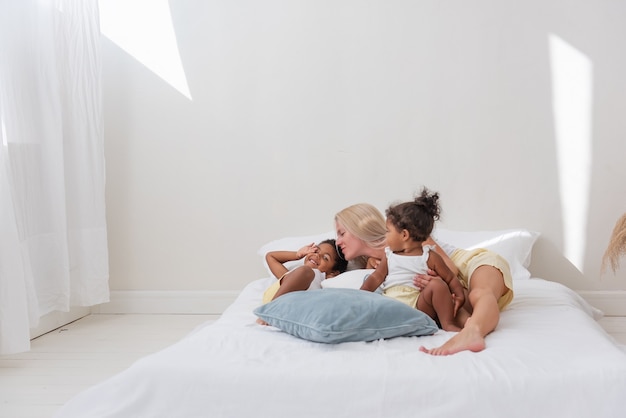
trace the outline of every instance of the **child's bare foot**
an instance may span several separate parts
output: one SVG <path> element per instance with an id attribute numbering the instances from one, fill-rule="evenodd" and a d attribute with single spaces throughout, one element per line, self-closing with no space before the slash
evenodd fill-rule
<path id="1" fill-rule="evenodd" d="M 436 348 L 428 349 L 422 346 L 419 350 L 425 353 L 433 355 L 449 355 L 468 350 L 474 352 L 482 351 L 485 347 L 485 342 L 484 338 L 476 327 L 472 327 L 469 323 L 461 331 L 441 346 Z"/>
<path id="2" fill-rule="evenodd" d="M 256 321 L 256 323 L 260 324 L 261 325 L 267 325 L 269 324 L 260 318 L 259 317 Z"/>

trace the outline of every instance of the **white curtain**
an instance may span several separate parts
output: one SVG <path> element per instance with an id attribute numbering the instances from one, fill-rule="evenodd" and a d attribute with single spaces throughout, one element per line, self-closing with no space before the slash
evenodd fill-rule
<path id="1" fill-rule="evenodd" d="M 101 92 L 100 37 L 97 0 L 0 0 L 0 339 L 0 354 L 20 352 L 30 349 L 29 329 L 37 325 L 40 317 L 53 311 L 68 311 L 71 306 L 89 306 L 108 301 L 108 259 L 104 196 L 105 178 Z"/>

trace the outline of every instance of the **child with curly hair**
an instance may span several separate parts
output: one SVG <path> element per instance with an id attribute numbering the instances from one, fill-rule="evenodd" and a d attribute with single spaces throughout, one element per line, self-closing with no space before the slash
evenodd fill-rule
<path id="1" fill-rule="evenodd" d="M 266 303 L 288 292 L 321 288 L 321 281 L 335 276 L 346 271 L 347 263 L 334 239 L 328 239 L 316 244 L 312 243 L 301 248 L 297 251 L 271 251 L 266 254 L 266 261 L 271 272 L 279 280 L 266 290 L 263 296 L 263 303 Z M 289 271 L 284 263 L 301 259 L 304 258 L 304 264 Z"/>
<path id="2" fill-rule="evenodd" d="M 363 283 L 361 290 L 375 291 L 382 284 L 383 294 L 423 311 L 436 321 L 445 331 L 460 331 L 463 327 L 464 321 L 469 318 L 469 314 L 463 307 L 465 300 L 464 288 L 459 280 L 432 246 L 425 244 L 432 232 L 435 222 L 440 217 L 439 195 L 424 188 L 419 196 L 412 201 L 390 206 L 386 211 L 386 239 L 385 256 L 381 258 L 377 268 Z M 429 269 L 433 270 L 439 277 L 432 280 L 421 292 L 414 283 L 415 273 L 426 273 Z"/>

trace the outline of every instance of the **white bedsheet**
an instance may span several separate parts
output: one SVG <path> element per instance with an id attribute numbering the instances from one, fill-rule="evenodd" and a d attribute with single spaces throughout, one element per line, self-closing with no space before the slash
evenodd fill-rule
<path id="1" fill-rule="evenodd" d="M 298 339 L 273 328 L 256 325 L 252 311 L 258 304 L 270 278 L 251 282 L 217 322 L 199 328 L 178 343 L 138 361 L 125 371 L 77 395 L 58 412 L 56 418 L 129 417 L 233 417 L 334 417 L 366 418 L 429 417 L 622 417 L 626 415 L 626 353 L 592 318 L 597 313 L 574 292 L 557 283 L 536 279 L 515 281 L 516 298 L 502 314 L 498 329 L 487 337 L 487 349 L 479 353 L 464 352 L 445 357 L 435 357 L 419 352 L 418 346 L 438 346 L 454 334 L 443 331 L 429 337 L 404 337 L 367 343 L 319 344 Z"/>

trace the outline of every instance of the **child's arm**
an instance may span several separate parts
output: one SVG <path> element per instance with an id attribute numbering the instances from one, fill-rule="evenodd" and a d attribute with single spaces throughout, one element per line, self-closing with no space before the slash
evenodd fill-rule
<path id="1" fill-rule="evenodd" d="M 435 271 L 439 277 L 441 277 L 448 285 L 453 296 L 454 302 L 454 316 L 456 316 L 458 309 L 464 305 L 465 297 L 464 289 L 456 274 L 449 268 L 443 258 L 435 251 L 430 251 L 427 263 L 428 267 Z"/>
<path id="2" fill-rule="evenodd" d="M 436 243 L 432 237 L 430 237 L 425 241 L 424 241 L 423 245 L 429 245 L 435 247 L 435 252 L 442 258 L 449 270 L 451 270 L 455 277 L 458 275 L 458 269 L 457 267 L 443 249 Z"/>
<path id="3" fill-rule="evenodd" d="M 377 290 L 379 286 L 383 283 L 388 274 L 387 258 L 383 257 L 380 261 L 377 268 L 373 273 L 369 275 L 362 285 L 360 289 L 372 292 Z"/>
<path id="4" fill-rule="evenodd" d="M 319 248 L 313 243 L 312 243 L 296 251 L 272 251 L 267 253 L 265 257 L 269 268 L 273 275 L 277 278 L 281 278 L 288 270 L 282 263 L 298 260 L 304 257 L 310 253 L 317 252 Z"/>

